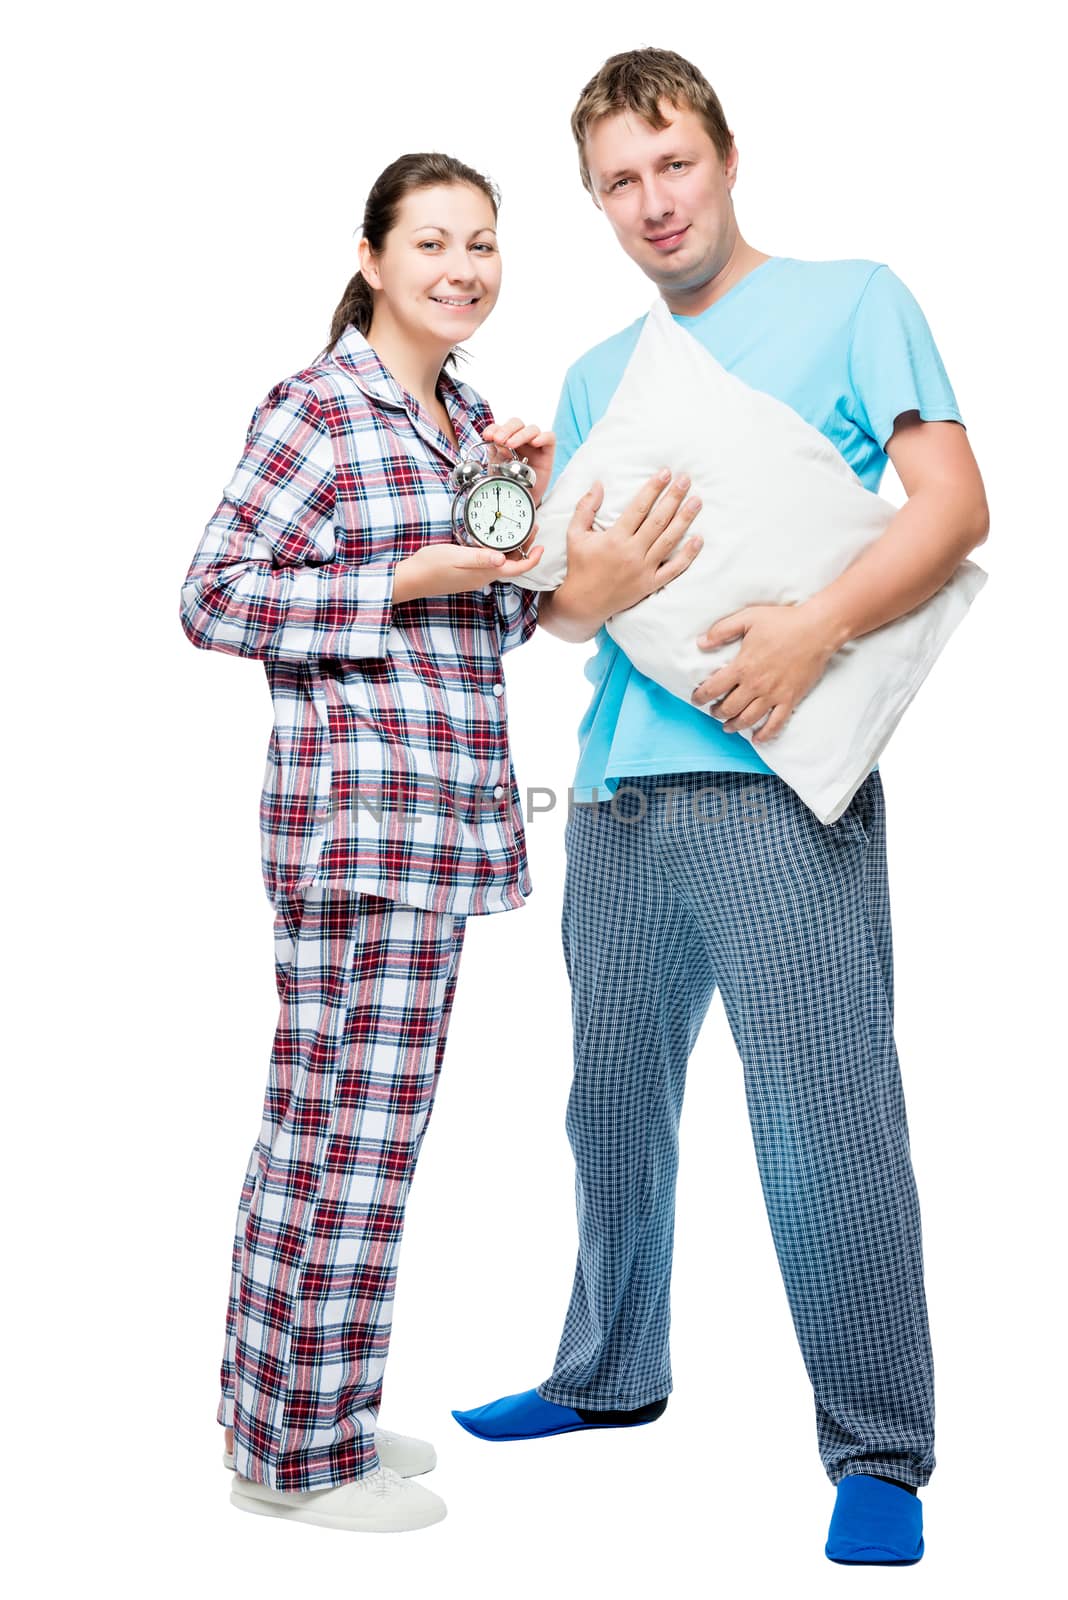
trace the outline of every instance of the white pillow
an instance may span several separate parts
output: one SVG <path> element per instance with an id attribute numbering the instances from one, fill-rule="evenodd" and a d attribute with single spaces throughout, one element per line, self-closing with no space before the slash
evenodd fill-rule
<path id="1" fill-rule="evenodd" d="M 714 650 L 701 650 L 696 638 L 720 618 L 751 604 L 801 602 L 839 576 L 861 550 L 881 535 L 897 508 L 865 487 L 831 442 L 788 405 L 731 375 L 672 315 L 658 296 L 607 411 L 569 462 L 538 510 L 539 540 L 545 551 L 536 569 L 517 582 L 535 590 L 554 589 L 566 575 L 566 532 L 578 499 L 598 479 L 606 491 L 594 525 L 607 528 L 660 466 L 689 474 L 703 507 L 691 527 L 705 542 L 689 568 L 660 591 L 607 620 L 607 631 L 638 670 L 686 702 L 697 685 L 738 652 L 740 638 Z M 755 750 L 826 824 L 838 819 L 876 762 L 906 708 L 988 575 L 967 559 L 934 595 L 905 615 L 841 647 L 778 734 Z M 759 727 L 739 731 L 749 742 Z"/>

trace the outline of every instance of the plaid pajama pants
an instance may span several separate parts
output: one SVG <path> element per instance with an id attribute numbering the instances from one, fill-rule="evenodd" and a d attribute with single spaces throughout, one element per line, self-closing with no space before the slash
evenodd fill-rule
<path id="1" fill-rule="evenodd" d="M 739 1054 L 764 1199 L 797 1337 L 814 1392 L 819 1453 L 830 1481 L 861 1471 L 923 1486 L 935 1465 L 933 1370 L 923 1278 L 920 1218 L 893 1027 L 892 946 L 881 775 L 872 771 L 839 821 L 826 827 L 779 778 L 739 771 L 625 778 L 611 804 L 576 805 L 568 822 L 562 933 L 573 1001 L 574 1073 L 566 1121 L 575 1161 L 580 1253 L 554 1371 L 537 1392 L 558 1404 L 605 1410 L 635 1408 L 670 1393 L 669 1310 L 679 1126 L 687 1064 L 717 985 Z"/>
<path id="2" fill-rule="evenodd" d="M 381 1395 L 406 1197 L 432 1106 L 445 1045 L 465 927 L 464 916 L 435 913 L 374 896 L 343 894 L 319 885 L 275 899 L 276 980 L 281 1006 L 271 1058 L 260 1135 L 253 1148 L 239 1201 L 217 1421 L 234 1428 L 236 1471 L 281 1491 L 336 1486 L 374 1471 L 379 1465 L 374 1436 Z"/>

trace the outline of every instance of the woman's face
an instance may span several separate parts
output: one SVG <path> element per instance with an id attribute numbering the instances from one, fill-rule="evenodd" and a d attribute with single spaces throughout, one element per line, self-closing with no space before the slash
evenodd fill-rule
<path id="1" fill-rule="evenodd" d="M 361 238 L 359 250 L 361 271 L 376 293 L 375 317 L 383 311 L 410 338 L 419 343 L 433 342 L 448 348 L 472 335 L 490 313 L 499 295 L 501 272 L 493 205 L 481 189 L 459 182 L 410 191 L 399 204 L 395 222 L 377 256 Z"/>

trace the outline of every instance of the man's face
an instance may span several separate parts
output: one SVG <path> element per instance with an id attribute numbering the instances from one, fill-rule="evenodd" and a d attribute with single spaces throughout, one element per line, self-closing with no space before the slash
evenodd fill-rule
<path id="1" fill-rule="evenodd" d="M 738 162 L 734 145 L 725 164 L 698 115 L 688 108 L 678 108 L 662 97 L 659 103 L 661 114 L 671 120 L 658 131 L 635 114 L 623 111 L 597 120 L 586 134 L 585 153 L 595 202 L 606 215 L 623 249 L 665 293 L 698 288 L 720 272 L 729 258 L 736 234 L 730 196 Z"/>

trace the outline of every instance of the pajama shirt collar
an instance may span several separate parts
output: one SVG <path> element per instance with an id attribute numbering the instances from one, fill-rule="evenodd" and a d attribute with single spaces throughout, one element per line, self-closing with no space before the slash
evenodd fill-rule
<path id="1" fill-rule="evenodd" d="M 396 380 L 364 337 L 353 324 L 348 324 L 328 358 L 339 365 L 366 396 L 378 403 L 404 410 L 412 424 L 424 439 L 453 463 L 458 459 L 452 443 L 417 399 Z M 478 428 L 472 420 L 471 412 L 482 410 L 477 394 L 442 371 L 438 383 L 438 391 L 448 413 L 463 453 L 481 442 Z"/>

